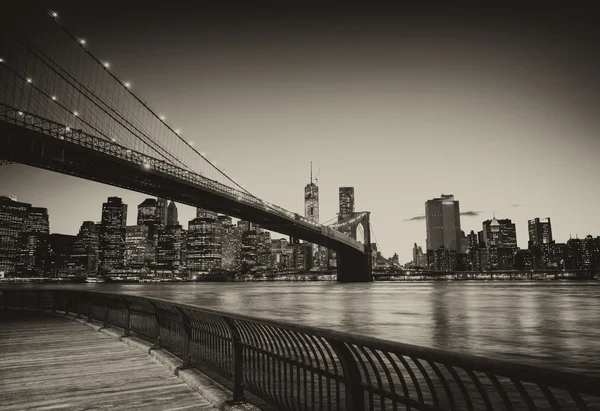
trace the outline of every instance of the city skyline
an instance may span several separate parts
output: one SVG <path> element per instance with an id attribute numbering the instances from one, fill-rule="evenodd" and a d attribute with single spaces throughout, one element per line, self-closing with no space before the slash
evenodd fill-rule
<path id="1" fill-rule="evenodd" d="M 151 10 L 141 13 L 126 6 L 119 15 L 101 9 L 91 15 L 80 5 L 56 5 L 64 22 L 88 40 L 91 49 L 110 60 L 115 74 L 131 81 L 135 91 L 167 115 L 169 123 L 181 128 L 184 136 L 193 140 L 253 194 L 301 215 L 309 161 L 321 170 L 319 182 L 321 223 L 335 216 L 338 205 L 338 187 L 355 186 L 356 211 L 370 211 L 380 251 L 388 257 L 398 252 L 401 261 L 410 261 L 413 242 L 425 245 L 423 202 L 442 193 L 452 193 L 461 203 L 461 228 L 466 232 L 481 229 L 481 221 L 492 217 L 509 218 L 516 223 L 518 241 L 522 246 L 527 240 L 527 221 L 536 217 L 552 217 L 554 238 L 561 240 L 600 232 L 598 213 L 600 161 L 597 135 L 600 128 L 595 111 L 598 106 L 597 56 L 587 53 L 592 44 L 586 39 L 590 26 L 548 9 L 534 16 L 525 11 L 520 20 L 505 20 L 503 12 L 467 17 L 460 23 L 449 18 L 441 25 L 439 16 L 414 13 L 416 24 L 401 30 L 401 13 L 361 13 L 351 7 L 342 17 L 326 9 L 317 20 L 309 13 L 291 17 L 278 8 L 260 17 L 262 11 L 236 10 L 231 17 L 217 6 L 199 14 L 170 11 L 167 21 L 178 21 L 178 31 Z M 99 205 L 110 196 L 119 196 L 128 204 L 138 204 L 148 196 L 19 165 L 0 166 L 0 194 L 15 194 L 21 201 L 49 208 L 51 232 L 75 234 L 82 220 L 99 220 Z M 189 221 L 195 210 L 180 206 L 180 222 Z M 118 35 L 104 29 L 127 19 Z M 236 27 L 241 15 L 248 15 L 244 25 Z M 153 26 L 151 33 L 140 26 Z"/>

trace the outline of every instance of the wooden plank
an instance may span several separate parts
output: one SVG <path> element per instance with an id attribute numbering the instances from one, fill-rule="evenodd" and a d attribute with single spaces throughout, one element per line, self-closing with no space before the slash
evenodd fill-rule
<path id="1" fill-rule="evenodd" d="M 0 409 L 5 410 L 97 410 L 117 409 L 140 410 L 191 410 L 206 411 L 214 409 L 208 401 L 146 354 L 77 322 L 57 316 L 33 312 L 1 311 L 0 316 Z"/>

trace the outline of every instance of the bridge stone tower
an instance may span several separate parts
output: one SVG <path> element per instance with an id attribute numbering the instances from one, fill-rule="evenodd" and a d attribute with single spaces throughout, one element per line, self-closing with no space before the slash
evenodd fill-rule
<path id="1" fill-rule="evenodd" d="M 355 240 L 357 239 L 357 232 L 359 225 L 362 225 L 364 233 L 364 252 L 352 249 L 343 250 L 336 253 L 337 261 L 338 282 L 373 282 L 371 257 L 372 251 L 370 232 L 370 212 L 351 212 L 338 216 L 338 223 L 331 225 L 330 227 L 348 235 Z M 352 211 L 353 209 L 353 200 L 352 202 Z"/>

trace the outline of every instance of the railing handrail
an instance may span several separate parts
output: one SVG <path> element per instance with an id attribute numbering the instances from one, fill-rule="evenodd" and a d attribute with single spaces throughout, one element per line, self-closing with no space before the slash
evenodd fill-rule
<path id="1" fill-rule="evenodd" d="M 586 394 L 596 394 L 600 385 L 600 378 L 570 372 L 514 363 L 507 361 L 492 359 L 485 357 L 408 344 L 400 342 L 319 327 L 231 312 L 194 304 L 183 303 L 161 298 L 114 292 L 85 290 L 59 289 L 48 289 L 47 291 L 95 294 L 116 297 L 126 297 L 144 300 L 202 312 L 228 318 L 253 322 L 317 336 L 341 342 L 365 346 L 392 352 L 396 352 L 409 356 L 425 356 L 431 360 L 471 369 L 475 371 L 492 372 L 497 375 L 509 378 L 518 377 L 525 381 L 534 381 L 539 378 L 552 381 L 563 387 L 573 387 Z M 38 291 L 22 289 L 17 291 Z"/>

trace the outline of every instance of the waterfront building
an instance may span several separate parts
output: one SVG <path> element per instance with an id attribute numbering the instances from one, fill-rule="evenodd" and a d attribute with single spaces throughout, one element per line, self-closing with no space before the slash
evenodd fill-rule
<path id="1" fill-rule="evenodd" d="M 153 253 L 154 249 L 151 245 L 149 237 L 149 227 L 146 225 L 135 225 L 126 227 L 125 252 L 125 266 L 138 269 L 147 266 L 155 260 Z"/>
<path id="2" fill-rule="evenodd" d="M 46 261 L 48 252 L 49 222 L 48 212 L 46 208 L 36 207 L 29 207 L 23 229 L 20 233 L 18 245 L 19 247 L 19 260 L 16 269 L 17 272 L 22 275 L 39 277 L 44 275 Z"/>
<path id="3" fill-rule="evenodd" d="M 400 265 L 399 261 L 399 257 L 397 253 L 393 253 L 395 254 L 390 258 L 390 261 L 394 266 L 399 267 Z"/>
<path id="4" fill-rule="evenodd" d="M 188 227 L 187 250 L 187 269 L 191 272 L 198 272 L 207 273 L 212 270 L 221 268 L 222 252 L 221 232 L 217 218 L 217 214 L 207 210 L 197 209 L 197 217 L 189 222 Z"/>
<path id="5" fill-rule="evenodd" d="M 158 197 L 160 198 L 157 198 L 157 214 L 156 216 L 158 220 L 161 225 L 166 226 L 168 222 L 167 220 L 168 218 L 168 210 L 167 199 Z"/>
<path id="6" fill-rule="evenodd" d="M 99 260 L 99 230 L 96 224 L 91 221 L 84 221 L 81 226 L 74 242 L 71 256 L 72 268 L 75 275 L 93 275 L 97 273 Z"/>
<path id="7" fill-rule="evenodd" d="M 188 239 L 188 230 L 183 228 L 182 227 L 181 234 L 181 253 L 180 268 L 183 269 L 187 268 L 187 251 L 188 245 L 187 247 Z"/>
<path id="8" fill-rule="evenodd" d="M 158 269 L 167 270 L 179 270 L 181 263 L 182 235 L 182 227 L 179 225 L 168 225 L 160 230 L 156 250 L 156 261 Z"/>
<path id="9" fill-rule="evenodd" d="M 539 218 L 532 219 L 528 221 L 529 241 L 535 246 L 542 244 L 547 244 L 553 241 L 552 235 L 551 222 L 550 218 L 549 217 L 541 219 Z"/>
<path id="10" fill-rule="evenodd" d="M 241 254 L 242 272 L 247 272 L 255 268 L 258 264 L 258 255 L 259 233 L 255 230 L 247 230 L 242 232 Z"/>
<path id="11" fill-rule="evenodd" d="M 19 238 L 21 233 L 25 227 L 25 223 L 31 204 L 19 202 L 11 197 L 5 196 L 0 196 L 0 273 L 6 274 L 10 273 L 14 273 L 19 259 Z"/>
<path id="12" fill-rule="evenodd" d="M 339 208 L 338 221 L 341 221 L 355 213 L 355 206 L 354 187 L 339 187 Z"/>
<path id="13" fill-rule="evenodd" d="M 418 244 L 414 243 L 413 250 L 413 261 L 414 267 L 420 268 L 424 268 L 428 267 L 427 257 L 426 256 L 423 252 L 422 247 L 416 245 Z"/>
<path id="14" fill-rule="evenodd" d="M 123 203 L 121 198 L 117 197 L 109 197 L 107 202 L 103 203 L 102 212 L 102 218 L 100 226 L 100 242 L 99 246 L 100 262 L 100 269 L 102 273 L 108 273 L 115 269 L 123 267 L 125 260 L 126 220 L 127 222 L 127 205 Z"/>
<path id="15" fill-rule="evenodd" d="M 532 255 L 530 249 L 524 250 L 519 249 L 516 253 L 515 258 L 515 263 L 514 268 L 517 270 L 529 270 L 533 269 Z"/>
<path id="16" fill-rule="evenodd" d="M 72 235 L 58 234 L 49 234 L 48 247 L 48 251 L 46 259 L 45 270 L 46 275 L 56 278 L 57 277 L 69 277 L 77 275 L 74 269 L 74 262 L 72 258 L 72 254 L 77 236 Z"/>
<path id="17" fill-rule="evenodd" d="M 427 239 L 427 252 L 429 255 L 429 250 L 435 250 L 442 247 L 449 251 L 460 252 L 460 235 L 461 231 L 459 201 L 455 201 L 453 195 L 441 195 L 441 197 L 429 200 L 425 203 L 425 207 Z"/>
<path id="18" fill-rule="evenodd" d="M 158 233 L 161 225 L 159 206 L 157 200 L 153 198 L 148 198 L 138 205 L 137 225 L 144 225 L 148 227 L 148 237 L 149 245 L 152 250 L 148 253 L 153 256 L 154 256 L 154 251 L 157 243 Z M 155 257 L 152 257 L 150 261 L 154 261 Z"/>
<path id="19" fill-rule="evenodd" d="M 231 225 L 224 225 L 222 247 L 222 255 L 221 268 L 228 270 L 238 271 L 241 267 L 242 237 L 242 231 L 240 227 Z"/>
<path id="20" fill-rule="evenodd" d="M 582 239 L 577 238 L 568 240 L 565 247 L 566 267 L 570 269 L 596 270 L 600 270 L 600 237 L 593 237 L 589 235 Z"/>
<path id="21" fill-rule="evenodd" d="M 179 225 L 178 216 L 178 210 L 176 205 L 174 201 L 171 201 L 167 209 L 167 217 L 166 226 L 177 226 Z"/>
<path id="22" fill-rule="evenodd" d="M 319 223 L 319 189 L 317 184 L 313 182 L 312 167 L 312 163 L 311 161 L 310 178 L 310 183 L 305 186 L 304 195 L 305 217 L 310 221 L 317 224 Z M 314 267 L 321 267 L 323 264 L 323 252 L 318 244 L 311 244 L 312 252 L 312 260 Z M 308 268 L 313 268 L 312 266 Z"/>
<path id="23" fill-rule="evenodd" d="M 498 219 L 494 216 L 491 220 L 487 220 L 483 222 L 483 240 L 487 247 L 494 247 L 517 248 L 516 225 L 509 219 Z"/>
<path id="24" fill-rule="evenodd" d="M 257 234 L 257 264 L 261 269 L 265 270 L 269 270 L 273 268 L 273 264 L 271 250 L 271 234 L 267 230 Z M 308 242 L 310 250 L 313 250 Z"/>
<path id="25" fill-rule="evenodd" d="M 455 250 L 449 250 L 442 246 L 434 250 L 428 250 L 427 255 L 427 265 L 430 270 L 435 271 L 453 271 L 456 269 L 458 262 L 457 258 L 457 254 Z"/>
<path id="26" fill-rule="evenodd" d="M 240 229 L 242 232 L 254 230 L 254 224 L 248 221 L 244 220 L 239 220 L 237 224 Z"/>

